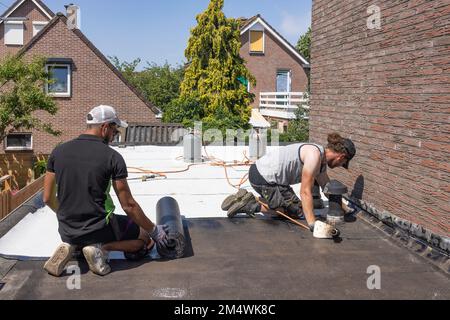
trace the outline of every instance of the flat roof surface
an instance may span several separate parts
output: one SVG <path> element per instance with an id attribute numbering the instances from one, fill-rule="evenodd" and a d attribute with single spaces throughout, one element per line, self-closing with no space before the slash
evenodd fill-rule
<path id="1" fill-rule="evenodd" d="M 156 202 L 162 197 L 169 195 L 178 200 L 191 246 L 186 258 L 171 261 L 147 260 L 137 263 L 120 260 L 111 260 L 112 273 L 104 277 L 93 276 L 84 261 L 72 261 L 70 265 L 79 265 L 81 269 L 81 290 L 68 290 L 67 285 L 70 275 L 65 274 L 60 278 L 51 277 L 42 269 L 44 261 L 20 261 L 0 259 L 1 282 L 6 283 L 0 291 L 0 299 L 211 299 L 215 300 L 230 299 L 286 299 L 290 300 L 307 299 L 450 299 L 450 281 L 448 276 L 421 257 L 391 242 L 385 234 L 360 219 L 342 226 L 342 242 L 314 239 L 311 233 L 285 221 L 270 219 L 260 216 L 255 219 L 241 217 L 230 220 L 220 208 L 220 201 L 235 190 L 226 182 L 223 168 L 215 167 L 205 164 L 179 174 L 169 174 L 167 180 L 146 181 L 130 181 L 132 192 L 150 218 L 154 220 Z M 57 232 L 56 217 L 45 208 L 28 216 L 0 240 L 0 253 L 37 257 L 45 257 L 51 254 L 60 241 Z M 117 150 L 123 154 L 129 167 L 141 167 L 153 170 L 181 169 L 187 167 L 183 162 L 175 159 L 182 154 L 182 147 L 137 147 Z M 236 147 L 232 148 L 208 147 L 208 153 L 224 160 L 241 159 L 244 148 Z M 366 283 L 371 275 L 367 273 L 370 266 L 379 266 L 381 273 L 381 290 L 369 290 Z M 247 170 L 245 166 L 228 170 L 233 182 L 237 183 Z"/>
<path id="2" fill-rule="evenodd" d="M 43 271 L 43 261 L 18 262 L 2 281 L 7 284 L 0 292 L 0 299 L 211 299 L 215 300 L 228 299 L 232 300 L 247 299 L 295 300 L 300 299 L 450 299 L 450 282 L 446 275 L 437 271 L 425 261 L 404 249 L 393 244 L 383 235 L 361 221 L 345 225 L 342 229 L 344 236 L 341 243 L 314 239 L 311 234 L 283 221 L 238 218 L 231 220 L 224 218 L 198 218 L 186 220 L 194 253 L 189 257 L 172 261 L 147 261 L 132 263 L 122 260 L 115 260 L 111 262 L 113 272 L 105 277 L 98 277 L 89 272 L 85 262 L 77 263 L 81 268 L 81 290 L 68 290 L 66 285 L 69 278 L 67 274 L 60 278 L 54 278 Z M 367 268 L 372 265 L 379 266 L 381 271 L 381 290 L 371 290 L 367 289 Z"/>

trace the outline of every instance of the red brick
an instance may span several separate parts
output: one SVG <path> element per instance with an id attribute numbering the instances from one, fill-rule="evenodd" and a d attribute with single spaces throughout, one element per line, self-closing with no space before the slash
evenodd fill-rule
<path id="1" fill-rule="evenodd" d="M 265 31 L 265 51 L 264 55 L 253 55 L 249 53 L 249 31 L 240 36 L 242 45 L 240 50 L 240 54 L 244 59 L 249 70 L 257 80 L 256 86 L 251 88 L 251 92 L 256 95 L 253 107 L 259 107 L 259 92 L 276 92 L 276 75 L 278 70 L 291 70 L 292 77 L 291 82 L 291 92 L 305 92 L 308 84 L 308 78 L 306 73 L 302 66 L 302 62 L 297 58 L 269 32 Z"/>
<path id="2" fill-rule="evenodd" d="M 449 204 L 450 167 L 449 163 L 450 147 L 450 49 L 448 45 L 450 4 L 446 0 L 432 1 L 421 0 L 413 1 L 378 1 L 382 17 L 382 30 L 366 30 L 367 7 L 375 3 L 368 0 L 352 0 L 348 1 L 332 0 L 314 0 L 313 5 L 313 38 L 311 68 L 312 95 L 310 128 L 312 141 L 325 144 L 327 134 L 334 130 L 355 141 L 358 152 L 350 167 L 350 171 L 340 170 L 331 170 L 331 176 L 344 182 L 351 188 L 359 176 L 364 178 L 363 200 L 379 209 L 420 224 L 436 233 L 448 236 L 450 228 Z"/>
<path id="3" fill-rule="evenodd" d="M 59 108 L 57 115 L 52 116 L 40 110 L 34 114 L 44 122 L 51 122 L 55 129 L 62 131 L 62 136 L 54 137 L 42 132 L 33 132 L 34 153 L 39 154 L 48 154 L 60 143 L 73 139 L 83 132 L 86 127 L 85 121 L 87 113 L 94 107 L 103 104 L 114 106 L 123 120 L 133 123 L 143 123 L 160 122 L 156 119 L 154 111 L 119 78 L 111 69 L 75 32 L 68 29 L 65 23 L 65 18 L 56 17 L 56 24 L 50 27 L 24 54 L 25 59 L 30 59 L 35 56 L 66 58 L 72 58 L 74 65 L 72 69 L 72 98 L 54 98 Z M 37 8 L 31 9 L 27 7 L 34 2 L 26 0 L 23 12 L 19 10 L 14 14 L 25 15 L 28 11 L 30 20 L 36 19 Z M 0 47 L 0 56 L 5 55 L 5 50 Z M 30 39 L 27 35 L 26 39 Z"/>

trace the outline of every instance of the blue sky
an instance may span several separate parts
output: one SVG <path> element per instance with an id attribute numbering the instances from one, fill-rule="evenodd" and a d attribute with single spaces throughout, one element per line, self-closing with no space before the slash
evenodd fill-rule
<path id="1" fill-rule="evenodd" d="M 82 23 L 81 30 L 105 55 L 110 56 L 116 55 L 122 60 L 130 60 L 139 57 L 144 61 L 155 62 L 160 64 L 166 61 L 173 65 L 182 63 L 184 59 L 184 50 L 187 44 L 190 29 L 196 25 L 195 16 L 207 8 L 209 0 L 66 0 L 42 0 L 45 4 L 55 12 L 65 11 L 64 4 L 73 2 L 81 7 Z M 311 0 L 225 0 L 224 12 L 229 17 L 250 17 L 259 13 L 292 44 L 296 44 L 298 37 L 306 31 L 311 22 Z M 0 0 L 1 12 L 15 0 Z"/>

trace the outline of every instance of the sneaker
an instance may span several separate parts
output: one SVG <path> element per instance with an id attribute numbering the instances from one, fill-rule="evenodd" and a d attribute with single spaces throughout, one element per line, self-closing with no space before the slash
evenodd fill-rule
<path id="1" fill-rule="evenodd" d="M 252 193 L 247 193 L 241 201 L 237 202 L 234 203 L 229 209 L 227 213 L 227 214 L 229 218 L 233 218 L 236 214 L 241 213 L 245 213 L 252 217 L 254 217 L 256 212 L 260 211 L 260 206 L 255 197 Z"/>
<path id="2" fill-rule="evenodd" d="M 103 250 L 101 244 L 94 244 L 96 245 L 87 246 L 83 248 L 83 253 L 89 266 L 89 269 L 94 273 L 98 275 L 103 276 L 111 272 L 111 267 L 107 264 L 108 252 Z"/>
<path id="3" fill-rule="evenodd" d="M 72 245 L 65 243 L 61 243 L 56 250 L 50 259 L 45 263 L 44 268 L 48 273 L 54 276 L 59 277 L 63 272 L 67 263 L 71 259 L 76 247 Z"/>
<path id="4" fill-rule="evenodd" d="M 228 196 L 223 202 L 221 206 L 222 210 L 224 211 L 228 211 L 231 207 L 231 206 L 237 202 L 241 201 L 248 192 L 246 189 L 239 189 L 239 191 L 235 194 Z"/>

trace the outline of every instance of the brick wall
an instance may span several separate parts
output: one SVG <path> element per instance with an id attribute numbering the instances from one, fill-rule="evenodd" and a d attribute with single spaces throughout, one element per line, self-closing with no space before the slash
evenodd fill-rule
<path id="1" fill-rule="evenodd" d="M 29 19 L 24 22 L 24 44 L 26 44 L 30 41 L 33 36 L 33 21 L 49 21 L 49 18 L 40 10 L 36 6 L 32 1 L 26 1 L 9 16 L 11 17 L 26 17 Z M 5 45 L 4 40 L 4 22 L 0 26 L 0 57 L 3 57 L 8 54 L 14 54 L 18 52 L 23 46 L 17 46 Z"/>
<path id="2" fill-rule="evenodd" d="M 86 129 L 85 121 L 87 113 L 94 107 L 101 104 L 111 105 L 115 107 L 120 117 L 129 122 L 160 122 L 155 117 L 155 113 L 126 85 L 122 81 L 76 34 L 68 29 L 63 21 L 59 19 L 54 26 L 48 29 L 44 35 L 26 52 L 25 57 L 28 59 L 35 55 L 63 58 L 72 58 L 74 62 L 72 69 L 72 98 L 54 98 L 60 108 L 56 116 L 51 116 L 42 111 L 35 113 L 41 120 L 52 123 L 56 129 L 63 131 L 63 135 L 59 137 L 53 137 L 47 134 L 34 131 L 33 136 L 34 153 L 49 154 L 57 144 L 75 138 Z"/>
<path id="3" fill-rule="evenodd" d="M 257 86 L 251 88 L 251 92 L 255 94 L 255 100 L 253 106 L 255 108 L 259 106 L 259 92 L 276 92 L 276 76 L 278 70 L 292 70 L 292 92 L 303 92 L 307 89 L 308 79 L 307 75 L 302 66 L 302 62 L 289 51 L 274 37 L 267 31 L 265 33 L 265 51 L 264 55 L 252 54 L 249 53 L 249 32 L 242 33 L 241 38 L 242 44 L 240 54 L 246 62 L 246 66 L 257 80 Z"/>
<path id="4" fill-rule="evenodd" d="M 450 28 L 450 3 L 446 0 L 381 0 L 377 1 L 361 0 L 313 0 L 313 34 L 311 79 L 312 83 L 311 120 L 311 141 L 325 143 L 327 134 L 332 131 L 340 132 L 344 136 L 353 138 L 357 146 L 358 153 L 348 173 L 340 169 L 333 172 L 332 176 L 346 183 L 356 198 L 361 198 L 381 211 L 385 211 L 423 226 L 440 235 L 449 236 L 450 232 Z M 368 7 L 374 4 L 381 8 L 381 30 L 367 29 Z"/>

